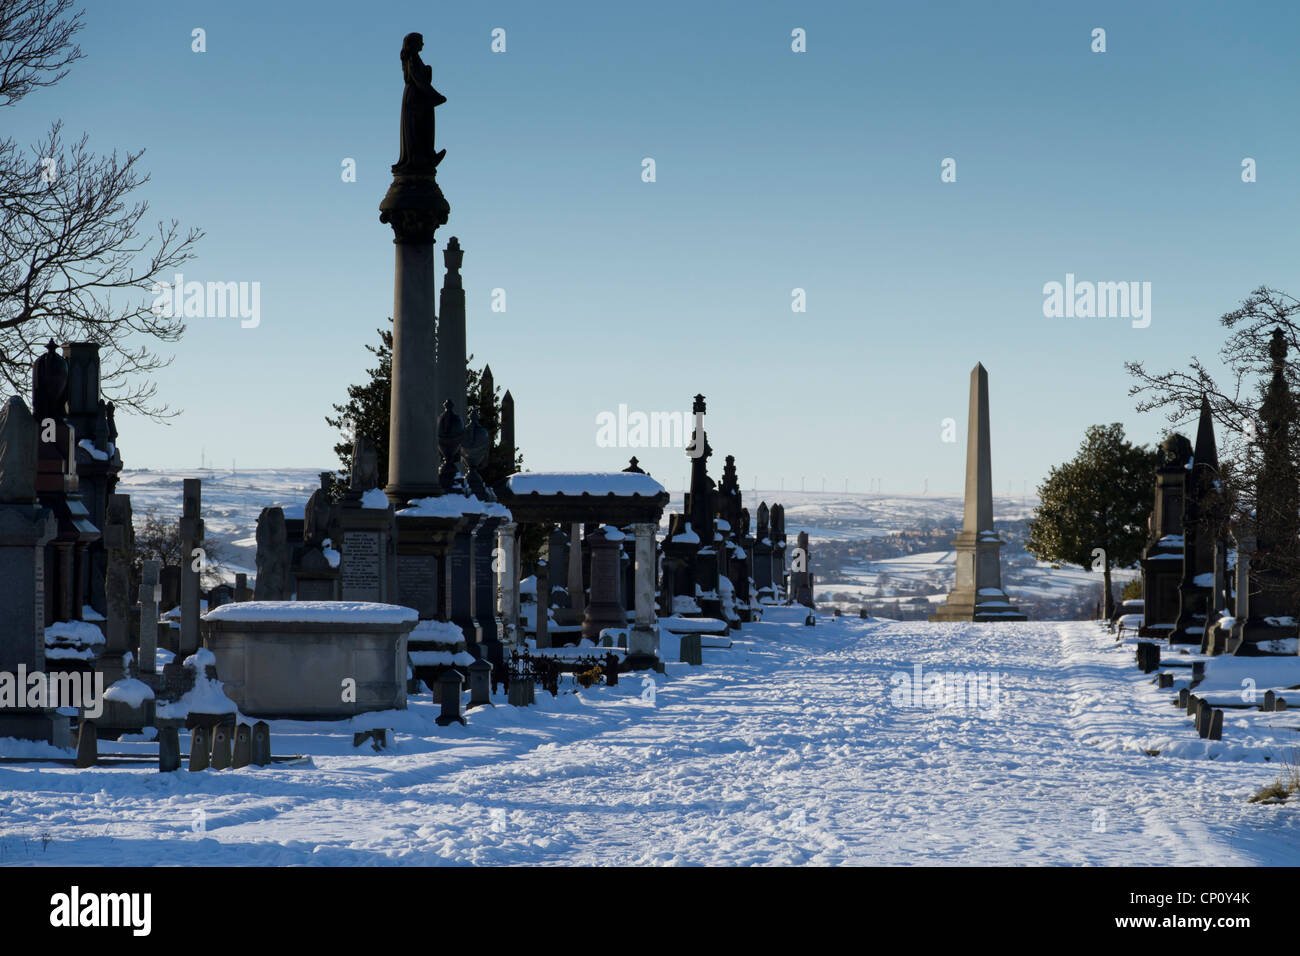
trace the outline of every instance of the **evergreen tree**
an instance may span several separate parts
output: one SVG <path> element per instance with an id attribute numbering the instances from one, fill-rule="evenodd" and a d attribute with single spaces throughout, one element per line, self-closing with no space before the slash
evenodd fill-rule
<path id="1" fill-rule="evenodd" d="M 1090 426 L 1074 459 L 1052 469 L 1038 491 L 1040 503 L 1030 523 L 1026 549 L 1040 560 L 1073 564 L 1092 569 L 1095 549 L 1100 549 L 1105 591 L 1104 617 L 1113 616 L 1114 602 L 1111 584 L 1111 567 L 1130 567 L 1139 559 L 1147 537 L 1147 523 L 1154 501 L 1153 481 L 1158 458 L 1156 451 L 1126 441 L 1121 423 Z"/>
<path id="2" fill-rule="evenodd" d="M 334 415 L 325 417 L 327 424 L 342 431 L 341 440 L 333 446 L 340 463 L 330 490 L 335 499 L 342 496 L 349 484 L 352 464 L 354 428 L 372 439 L 375 445 L 380 489 L 388 484 L 390 401 L 392 374 L 392 329 L 377 329 L 380 339 L 379 345 L 365 345 L 377 360 L 377 366 L 367 370 L 368 379 L 364 383 L 348 386 L 348 402 L 333 405 Z M 497 447 L 500 425 L 500 389 L 494 385 L 491 396 L 482 395 L 483 371 L 468 364 L 474 358 L 471 354 L 467 359 L 467 407 L 480 409 L 480 423 L 491 434 L 493 445 L 489 461 L 481 474 L 489 488 L 512 473 L 523 469 L 522 455 L 516 452 L 514 463 L 503 460 L 504 450 Z M 466 409 L 457 409 L 464 423 L 469 424 Z"/>

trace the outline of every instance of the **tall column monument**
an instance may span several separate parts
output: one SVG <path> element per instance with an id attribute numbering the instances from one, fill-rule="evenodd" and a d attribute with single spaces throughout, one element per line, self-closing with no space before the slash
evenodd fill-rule
<path id="1" fill-rule="evenodd" d="M 436 181 L 436 168 L 446 151 L 434 151 L 435 108 L 447 101 L 431 84 L 431 68 L 421 61 L 422 37 L 417 32 L 405 36 L 400 54 L 405 84 L 401 108 L 399 161 L 392 166 L 393 181 L 380 205 L 380 221 L 393 227 L 395 248 L 391 406 L 389 446 L 389 482 L 384 492 L 399 509 L 413 499 L 440 495 L 438 479 L 439 456 L 436 435 L 440 396 L 436 373 L 434 232 L 448 221 L 450 207 Z"/>
<path id="2" fill-rule="evenodd" d="M 967 462 L 963 527 L 956 539 L 956 585 L 943 605 L 930 617 L 931 621 L 1022 621 L 1028 619 L 1012 605 L 1001 584 L 999 550 L 1003 543 L 994 531 L 993 514 L 987 371 L 978 362 L 971 374 L 967 445 Z"/>

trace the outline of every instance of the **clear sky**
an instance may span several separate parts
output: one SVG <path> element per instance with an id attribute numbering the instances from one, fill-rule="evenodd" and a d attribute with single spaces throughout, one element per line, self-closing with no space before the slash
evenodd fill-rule
<path id="1" fill-rule="evenodd" d="M 516 397 L 518 442 L 532 470 L 618 470 L 633 452 L 674 491 L 689 468 L 678 450 L 598 448 L 596 418 L 602 410 L 687 411 L 696 391 L 709 398 L 708 435 L 718 457 L 735 453 L 743 485 L 862 490 L 960 492 L 969 371 L 980 360 L 990 372 L 994 486 L 1019 492 L 1073 453 L 1087 424 L 1122 420 L 1137 439 L 1155 440 L 1163 421 L 1134 414 L 1122 361 L 1141 358 L 1162 369 L 1214 354 L 1223 338 L 1216 319 L 1262 282 L 1300 295 L 1296 261 L 1300 156 L 1296 118 L 1300 8 L 1290 3 L 495 3 L 92 0 L 79 41 L 87 55 L 64 81 L 2 114 L 6 133 L 31 143 L 55 117 L 101 152 L 144 148 L 152 215 L 207 231 L 186 279 L 261 283 L 261 325 L 245 330 L 236 319 L 194 319 L 159 380 L 160 397 L 185 411 L 172 425 L 120 418 L 120 445 L 128 467 L 197 466 L 334 466 L 334 435 L 322 418 L 369 364 L 365 348 L 392 310 L 392 235 L 376 212 L 398 154 L 401 37 L 418 30 L 445 105 L 438 109 L 439 180 L 453 211 L 439 243 L 455 234 L 464 246 L 469 348 Z M 1151 282 L 1151 325 L 1139 329 L 1126 318 L 1044 318 L 1043 285 L 1077 280 Z M 1242 183 L 1242 158 L 1256 160 L 1258 182 Z M 942 420 L 958 420 L 957 442 L 942 442 Z M 941 161 L 955 158 L 957 182 L 941 182 Z M 792 289 L 806 290 L 807 312 L 791 312 Z M 506 53 L 491 52 L 492 29 L 506 30 Z M 807 52 L 791 52 L 793 28 L 806 30 Z M 206 53 L 191 52 L 193 28 L 206 30 Z M 1106 53 L 1091 52 L 1095 27 L 1106 29 Z M 643 158 L 655 159 L 657 182 L 642 182 Z M 492 289 L 506 290 L 506 312 L 492 312 Z M 356 183 L 341 179 L 343 159 L 356 159 Z"/>

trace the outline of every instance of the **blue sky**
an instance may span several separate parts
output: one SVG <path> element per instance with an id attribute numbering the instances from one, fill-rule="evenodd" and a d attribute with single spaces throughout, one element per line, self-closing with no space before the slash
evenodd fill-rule
<path id="1" fill-rule="evenodd" d="M 169 426 L 126 417 L 118 423 L 127 467 L 197 466 L 200 454 L 225 467 L 332 466 L 334 436 L 322 417 L 369 364 L 365 345 L 392 311 L 392 241 L 376 212 L 397 156 L 401 36 L 419 30 L 445 106 L 438 108 L 439 180 L 453 211 L 438 240 L 458 236 L 465 251 L 469 348 L 516 397 L 518 442 L 533 470 L 617 470 L 633 452 L 674 491 L 689 468 L 680 451 L 597 447 L 596 415 L 618 409 L 686 412 L 696 391 L 709 397 L 709 437 L 718 457 L 735 453 L 743 486 L 828 488 L 960 491 L 969 371 L 980 360 L 990 372 L 995 487 L 1019 493 L 1072 453 L 1089 423 L 1122 421 L 1137 439 L 1155 440 L 1164 422 L 1134 413 L 1122 361 L 1141 358 L 1159 369 L 1214 355 L 1223 338 L 1216 319 L 1262 282 L 1300 295 L 1295 258 L 1300 149 L 1295 125 L 1297 8 L 1279 3 L 971 3 L 449 4 L 97 2 L 90 3 L 80 43 L 87 54 L 67 79 L 4 113 L 5 133 L 33 142 L 54 117 L 102 151 L 145 148 L 152 214 L 207 231 L 186 279 L 261 282 L 261 325 L 196 318 L 158 381 L 161 397 L 185 412 Z M 1126 319 L 1045 319 L 1042 286 L 1070 273 L 1082 280 L 1151 282 L 1152 324 L 1138 330 Z M 1258 182 L 1241 182 L 1242 158 L 1257 160 Z M 1106 29 L 1107 52 L 1090 52 L 1092 28 Z M 956 159 L 957 182 L 940 182 L 940 161 Z M 807 53 L 790 51 L 793 28 L 807 30 Z M 959 421 L 957 443 L 940 440 L 946 417 Z M 791 312 L 793 288 L 806 289 L 807 313 Z M 191 52 L 193 28 L 206 30 L 207 53 Z M 642 158 L 655 158 L 657 182 L 641 181 Z M 506 53 L 490 51 L 492 29 L 506 30 Z M 357 182 L 341 181 L 342 159 L 356 159 Z M 506 289 L 507 311 L 491 312 L 492 289 Z"/>

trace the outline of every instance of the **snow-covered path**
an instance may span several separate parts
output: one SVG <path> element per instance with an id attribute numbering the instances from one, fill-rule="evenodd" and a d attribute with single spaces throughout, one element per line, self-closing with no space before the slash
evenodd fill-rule
<path id="1" fill-rule="evenodd" d="M 0 764 L 0 863 L 399 863 L 820 864 L 1242 864 L 1300 862 L 1300 827 L 1293 807 L 1247 806 L 1245 797 L 1277 776 L 1277 765 L 1246 759 L 1206 759 L 1229 745 L 1198 741 L 1189 722 L 1131 666 L 1131 655 L 1090 624 L 920 624 L 821 619 L 817 627 L 800 627 L 793 612 L 782 610 L 746 630 L 731 650 L 705 650 L 705 668 L 673 664 L 652 695 L 640 679 L 556 699 L 539 693 L 539 707 L 472 712 L 470 727 L 435 728 L 428 703 L 398 718 L 397 739 L 389 754 L 352 753 L 349 737 L 294 734 L 302 725 L 275 725 L 275 750 L 313 753 L 315 767 L 193 774 L 104 768 L 86 771 Z M 972 671 L 984 681 L 974 707 L 905 707 L 899 675 L 915 676 L 919 664 L 924 675 Z"/>

